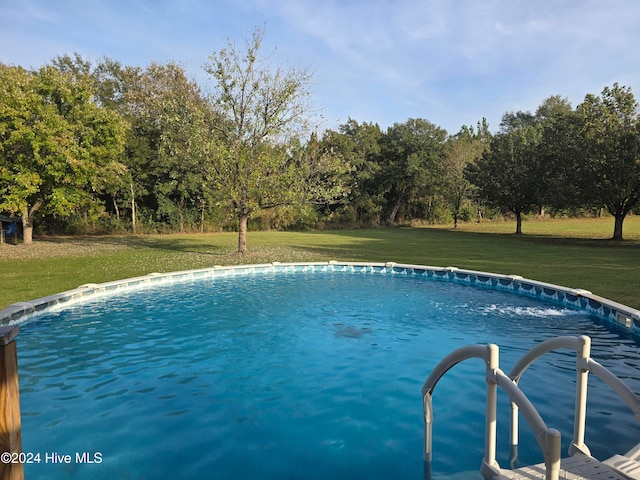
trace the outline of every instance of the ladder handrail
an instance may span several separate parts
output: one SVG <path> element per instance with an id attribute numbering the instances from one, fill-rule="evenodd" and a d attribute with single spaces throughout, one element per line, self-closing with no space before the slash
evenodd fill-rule
<path id="1" fill-rule="evenodd" d="M 428 392 L 432 392 L 438 382 L 446 372 L 457 364 L 465 360 L 472 358 L 479 358 L 489 362 L 489 348 L 493 346 L 497 349 L 497 345 L 492 344 L 488 345 L 472 345 L 461 347 L 452 352 L 442 359 L 434 369 L 424 383 L 422 389 L 423 398 Z"/>
<path id="2" fill-rule="evenodd" d="M 507 394 L 512 402 L 522 408 L 523 414 L 529 423 L 541 448 L 545 460 L 547 480 L 557 480 L 559 476 L 560 460 L 560 433 L 556 430 L 547 427 L 543 420 L 525 395 L 519 388 L 516 383 L 499 369 L 499 354 L 497 345 L 491 344 L 485 346 L 477 345 L 462 347 L 449 354 L 439 363 L 426 380 L 422 388 L 425 428 L 424 459 L 429 465 L 432 460 L 432 434 L 433 412 L 432 397 L 436 385 L 446 372 L 462 361 L 472 358 L 480 358 L 485 361 L 486 369 L 487 397 L 485 443 L 485 456 L 483 460 L 481 472 L 486 479 L 500 474 L 500 468 L 495 458 L 496 442 L 496 426 L 497 386 L 501 387 Z"/>
<path id="3" fill-rule="evenodd" d="M 497 345 L 472 345 L 459 348 L 449 354 L 438 363 L 425 382 L 422 388 L 424 420 L 425 424 L 424 455 L 424 460 L 431 464 L 432 456 L 432 425 L 433 419 L 432 396 L 436 385 L 446 372 L 462 361 L 472 358 L 479 358 L 485 361 L 487 368 L 497 366 L 498 349 Z M 485 460 L 490 464 L 495 464 L 495 448 L 492 453 L 490 443 L 485 440 Z M 490 434 L 491 423 L 487 417 L 487 427 L 486 436 L 492 435 Z M 489 395 L 490 386 L 488 383 L 487 388 L 487 395 Z"/>
<path id="4" fill-rule="evenodd" d="M 545 354 L 560 348 L 565 348 L 574 350 L 580 354 L 581 346 L 580 339 L 586 339 L 590 342 L 589 337 L 585 336 L 580 337 L 570 336 L 561 336 L 548 339 L 536 345 L 526 352 L 514 366 L 508 376 L 517 383 L 524 372 L 533 362 Z M 587 358 L 589 353 L 587 350 Z"/>
<path id="5" fill-rule="evenodd" d="M 577 354 L 576 366 L 577 374 L 574 425 L 574 437 L 569 449 L 569 456 L 579 452 L 590 455 L 589 449 L 584 443 L 586 416 L 587 387 L 588 373 L 592 373 L 611 387 L 630 408 L 638 420 L 640 420 L 640 398 L 621 380 L 605 367 L 590 357 L 591 339 L 585 335 L 577 337 L 567 336 L 553 338 L 543 341 L 526 352 L 507 376 L 499 367 L 499 352 L 497 344 L 473 345 L 459 348 L 442 359 L 429 375 L 422 388 L 425 428 L 424 459 L 429 467 L 432 460 L 432 434 L 433 412 L 432 397 L 436 385 L 446 372 L 462 361 L 472 358 L 479 358 L 484 360 L 486 368 L 487 400 L 485 442 L 485 456 L 482 463 L 481 473 L 486 479 L 500 474 L 500 468 L 495 458 L 496 442 L 496 430 L 497 386 L 501 387 L 509 397 L 512 410 L 511 421 L 511 435 L 512 451 L 517 457 L 518 411 L 520 409 L 533 431 L 544 456 L 547 480 L 558 479 L 560 464 L 560 434 L 556 429 L 548 428 L 533 405 L 518 385 L 519 380 L 530 365 L 545 354 L 560 348 L 573 349 Z"/>
<path id="6" fill-rule="evenodd" d="M 587 366 L 590 372 L 599 378 L 615 391 L 633 412 L 635 417 L 640 421 L 640 398 L 618 377 L 605 367 L 591 358 L 587 358 Z"/>
<path id="7" fill-rule="evenodd" d="M 561 336 L 548 339 L 536 345 L 526 352 L 514 366 L 509 374 L 510 378 L 517 384 L 528 367 L 544 355 L 552 351 L 563 348 L 574 350 L 577 355 L 577 365 L 581 359 L 588 359 L 590 355 L 591 339 L 587 336 Z M 590 452 L 584 441 L 585 435 L 588 370 L 577 368 L 574 416 L 574 431 L 569 453 L 574 454 L 577 450 L 590 456 Z M 510 433 L 512 458 L 510 462 L 514 463 L 517 457 L 518 435 L 518 406 L 511 402 L 511 418 Z"/>
<path id="8" fill-rule="evenodd" d="M 576 363 L 577 372 L 573 439 L 569 449 L 569 454 L 572 455 L 578 451 L 590 455 L 590 451 L 584 442 L 586 420 L 587 382 L 588 373 L 592 373 L 603 381 L 618 394 L 623 401 L 628 405 L 638 420 L 640 420 L 640 398 L 623 382 L 613 373 L 590 357 L 591 339 L 585 335 L 577 337 L 567 336 L 548 339 L 533 347 L 518 361 L 509 374 L 510 378 L 517 384 L 528 367 L 540 357 L 556 349 L 565 348 L 574 350 L 577 354 Z M 518 407 L 512 403 L 511 426 L 511 437 L 512 451 L 517 451 L 518 437 L 518 424 L 517 415 Z"/>
<path id="9" fill-rule="evenodd" d="M 557 429 L 549 428 L 539 414 L 531 402 L 524 393 L 512 379 L 499 369 L 496 371 L 496 377 L 498 384 L 508 395 L 511 403 L 519 407 L 534 433 L 535 438 L 543 454 L 546 470 L 545 478 L 548 480 L 553 479 L 559 479 L 559 475 L 561 456 L 561 434 Z"/>

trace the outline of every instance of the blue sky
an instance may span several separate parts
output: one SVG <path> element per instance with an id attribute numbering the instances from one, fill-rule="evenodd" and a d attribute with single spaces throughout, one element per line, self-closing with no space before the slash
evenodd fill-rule
<path id="1" fill-rule="evenodd" d="M 350 117 L 360 122 L 377 122 L 383 129 L 411 118 L 424 118 L 455 134 L 463 124 L 472 125 L 485 116 L 495 132 L 504 111 L 533 110 L 547 97 L 557 94 L 568 98 L 575 107 L 587 93 L 597 94 L 615 82 L 632 87 L 636 97 L 640 99 L 640 0 L 201 0 L 0 0 L 0 62 L 36 68 L 60 54 L 77 52 L 94 61 L 106 56 L 128 65 L 145 66 L 152 62 L 178 61 L 206 90 L 209 80 L 202 67 L 210 54 L 223 48 L 228 37 L 240 44 L 259 26 L 266 30 L 263 52 L 271 55 L 273 64 L 308 67 L 314 72 L 311 92 L 323 114 L 325 127 L 335 129 Z"/>

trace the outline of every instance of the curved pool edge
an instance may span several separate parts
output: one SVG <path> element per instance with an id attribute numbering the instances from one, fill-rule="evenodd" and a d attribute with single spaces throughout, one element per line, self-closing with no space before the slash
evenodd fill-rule
<path id="1" fill-rule="evenodd" d="M 311 262 L 273 263 L 229 266 L 216 266 L 199 269 L 161 273 L 152 273 L 142 276 L 97 284 L 93 283 L 84 284 L 74 289 L 29 301 L 15 303 L 0 311 L 0 326 L 19 324 L 36 315 L 50 310 L 67 307 L 79 301 L 120 292 L 151 287 L 161 284 L 174 283 L 210 277 L 280 272 L 285 273 L 321 271 L 411 275 L 428 277 L 432 279 L 498 289 L 551 301 L 581 309 L 625 328 L 635 334 L 640 336 L 640 311 L 619 303 L 594 294 L 588 290 L 566 287 L 525 278 L 518 275 L 507 275 L 449 267 L 440 267 L 389 262 L 380 263 L 372 262 L 349 262 L 329 261 L 327 262 Z"/>

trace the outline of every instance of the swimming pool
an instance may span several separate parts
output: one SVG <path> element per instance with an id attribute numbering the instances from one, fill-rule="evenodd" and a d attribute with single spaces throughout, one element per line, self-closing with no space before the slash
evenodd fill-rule
<path id="1" fill-rule="evenodd" d="M 513 295 L 513 283 L 526 284 L 522 279 L 478 274 L 479 288 L 462 271 L 409 269 L 392 265 L 326 265 L 298 266 L 277 265 L 204 271 L 160 278 L 153 276 L 127 283 L 85 287 L 56 307 L 54 302 L 22 324 L 19 339 L 19 360 L 24 451 L 74 455 L 78 452 L 100 453 L 100 464 L 33 464 L 25 466 L 26 478 L 389 478 L 422 478 L 423 427 L 420 388 L 433 367 L 452 349 L 471 343 L 501 344 L 501 363 L 507 369 L 536 343 L 552 336 L 588 334 L 593 341 L 592 356 L 619 376 L 636 392 L 640 391 L 640 353 L 637 337 L 628 329 L 585 309 L 575 291 L 554 290 L 532 281 L 521 295 Z M 440 382 L 434 401 L 434 472 L 436 476 L 478 470 L 484 448 L 484 366 L 480 362 L 460 365 Z M 575 360 L 569 352 L 553 353 L 531 367 L 520 384 L 549 426 L 561 429 L 565 445 L 571 438 Z M 590 383 L 586 441 L 597 458 L 625 451 L 636 443 L 640 430 L 622 402 L 595 378 Z M 498 462 L 508 466 L 508 401 L 500 399 Z M 536 444 L 523 427 L 519 454 L 524 464 L 540 461 Z M 548 289 L 545 301 L 535 296 L 535 288 Z M 557 399 L 553 406 L 546 402 L 547 394 Z"/>

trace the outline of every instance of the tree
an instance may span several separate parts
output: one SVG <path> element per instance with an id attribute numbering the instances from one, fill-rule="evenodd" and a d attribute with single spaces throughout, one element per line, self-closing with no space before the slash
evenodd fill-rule
<path id="1" fill-rule="evenodd" d="M 126 66 L 105 58 L 91 71 L 96 83 L 98 102 L 117 112 L 125 118 L 131 126 L 128 133 L 123 161 L 127 167 L 125 174 L 113 179 L 112 196 L 114 209 L 119 218 L 119 205 L 130 209 L 132 231 L 136 233 L 138 222 L 138 210 L 144 211 L 148 220 L 153 220 L 174 230 L 185 231 L 188 225 L 193 227 L 199 216 L 202 229 L 202 213 L 208 198 L 205 177 L 204 144 L 208 139 L 210 128 L 208 120 L 210 108 L 196 83 L 189 79 L 181 66 L 171 62 L 164 64 L 152 63 L 145 68 Z"/>
<path id="2" fill-rule="evenodd" d="M 321 143 L 323 149 L 340 156 L 351 168 L 345 180 L 345 185 L 349 190 L 348 195 L 344 198 L 338 214 L 352 223 L 361 222 L 377 225 L 381 224 L 381 216 L 385 201 L 380 176 L 381 170 L 380 143 L 383 135 L 379 125 L 365 122 L 360 123 L 350 118 L 345 124 L 340 125 L 337 132 L 329 130 L 324 133 Z"/>
<path id="3" fill-rule="evenodd" d="M 535 118 L 541 128 L 542 136 L 537 151 L 537 155 L 540 168 L 541 193 L 540 197 L 541 209 L 546 205 L 559 209 L 583 207 L 582 197 L 579 193 L 576 180 L 576 174 L 579 169 L 577 151 L 577 140 L 578 136 L 575 126 L 575 113 L 568 99 L 557 96 L 552 96 L 545 100 L 536 111 Z"/>
<path id="4" fill-rule="evenodd" d="M 286 148 L 294 139 L 305 138 L 308 134 L 312 111 L 307 88 L 312 76 L 307 69 L 295 69 L 271 68 L 267 58 L 259 58 L 264 32 L 256 28 L 251 38 L 246 40 L 244 51 L 240 51 L 231 40 L 227 40 L 227 47 L 211 55 L 204 69 L 216 82 L 211 98 L 212 107 L 220 116 L 221 120 L 214 125 L 214 137 L 209 147 L 211 177 L 214 188 L 223 195 L 232 208 L 238 220 L 238 254 L 246 253 L 246 236 L 248 220 L 252 212 L 275 203 L 285 204 L 293 201 L 293 193 L 306 190 L 295 183 L 302 181 Z"/>
<path id="5" fill-rule="evenodd" d="M 103 111 L 109 111 L 119 116 L 123 113 L 117 108 L 122 92 L 122 66 L 117 62 L 105 58 L 94 67 L 91 61 L 84 58 L 76 52 L 71 56 L 67 54 L 54 57 L 49 64 L 62 74 L 76 82 L 83 82 L 91 89 L 92 102 Z M 121 218 L 118 203 L 118 197 L 124 189 L 124 179 L 131 174 L 124 161 L 123 155 L 117 158 L 113 157 L 104 165 L 100 164 L 91 187 L 98 195 L 103 194 L 105 201 L 109 197 L 118 219 Z M 131 130 L 128 122 L 124 119 L 126 124 L 125 138 Z"/>
<path id="6" fill-rule="evenodd" d="M 424 119 L 410 119 L 402 124 L 396 123 L 389 128 L 383 140 L 382 152 L 385 162 L 384 170 L 388 184 L 387 194 L 391 208 L 388 219 L 390 223 L 395 222 L 398 213 L 403 206 L 419 203 L 419 201 L 432 194 L 437 183 L 441 167 L 440 163 L 444 155 L 444 144 L 447 134 L 445 130 Z"/>
<path id="7" fill-rule="evenodd" d="M 605 87 L 600 97 L 589 94 L 577 108 L 579 135 L 579 150 L 582 162 L 580 170 L 581 190 L 587 202 L 606 207 L 610 214 L 614 216 L 614 240 L 623 240 L 623 223 L 626 216 L 640 201 L 640 117 L 637 103 L 630 88 L 620 86 L 616 83 L 612 88 Z"/>
<path id="8" fill-rule="evenodd" d="M 440 187 L 442 194 L 451 209 L 454 221 L 454 228 L 458 227 L 459 216 L 464 203 L 472 192 L 473 186 L 464 173 L 466 167 L 480 157 L 488 147 L 491 136 L 485 118 L 482 123 L 478 122 L 478 128 L 475 132 L 473 127 L 463 126 L 458 134 L 448 139 L 446 145 L 446 153 L 442 163 L 443 175 Z"/>
<path id="9" fill-rule="evenodd" d="M 284 203 L 282 193 L 278 193 L 272 201 L 274 206 L 287 205 L 298 205 L 309 202 L 318 207 L 329 207 L 338 203 L 350 193 L 350 186 L 346 177 L 354 170 L 350 162 L 332 149 L 322 145 L 316 134 L 312 133 L 308 141 L 303 143 L 298 139 L 292 140 L 287 148 L 290 158 L 289 162 L 296 178 L 291 183 L 288 195 L 292 198 Z"/>
<path id="10" fill-rule="evenodd" d="M 140 73 L 129 88 L 136 93 L 138 115 L 136 121 L 141 122 L 151 132 L 154 139 L 154 151 L 146 167 L 147 185 L 145 190 L 153 192 L 156 203 L 156 217 L 165 219 L 172 227 L 185 232 L 185 219 L 188 211 L 199 211 L 207 194 L 205 186 L 205 175 L 206 171 L 203 145 L 205 133 L 208 127 L 207 118 L 207 105 L 201 95 L 199 87 L 192 81 L 188 79 L 182 67 L 173 63 L 162 65 L 153 63 Z"/>
<path id="11" fill-rule="evenodd" d="M 541 180 L 543 178 L 537 156 L 537 149 L 541 136 L 539 127 L 536 123 L 534 116 L 527 112 L 505 113 L 501 125 L 501 130 L 491 140 L 489 149 L 473 164 L 469 164 L 465 171 L 467 177 L 478 189 L 479 194 L 491 205 L 513 213 L 516 218 L 516 234 L 522 234 L 522 215 L 530 211 L 540 203 L 542 185 Z"/>
<path id="12" fill-rule="evenodd" d="M 91 80 L 84 74 L 69 73 L 48 65 L 35 72 L 0 64 L 0 210 L 22 214 L 24 241 L 27 245 L 32 242 L 33 223 L 37 214 L 44 210 L 54 215 L 65 217 L 79 211 L 98 212 L 101 208 L 97 194 L 100 187 L 100 179 L 107 171 L 123 167 L 118 161 L 123 149 L 126 124 L 118 114 L 96 105 Z"/>

